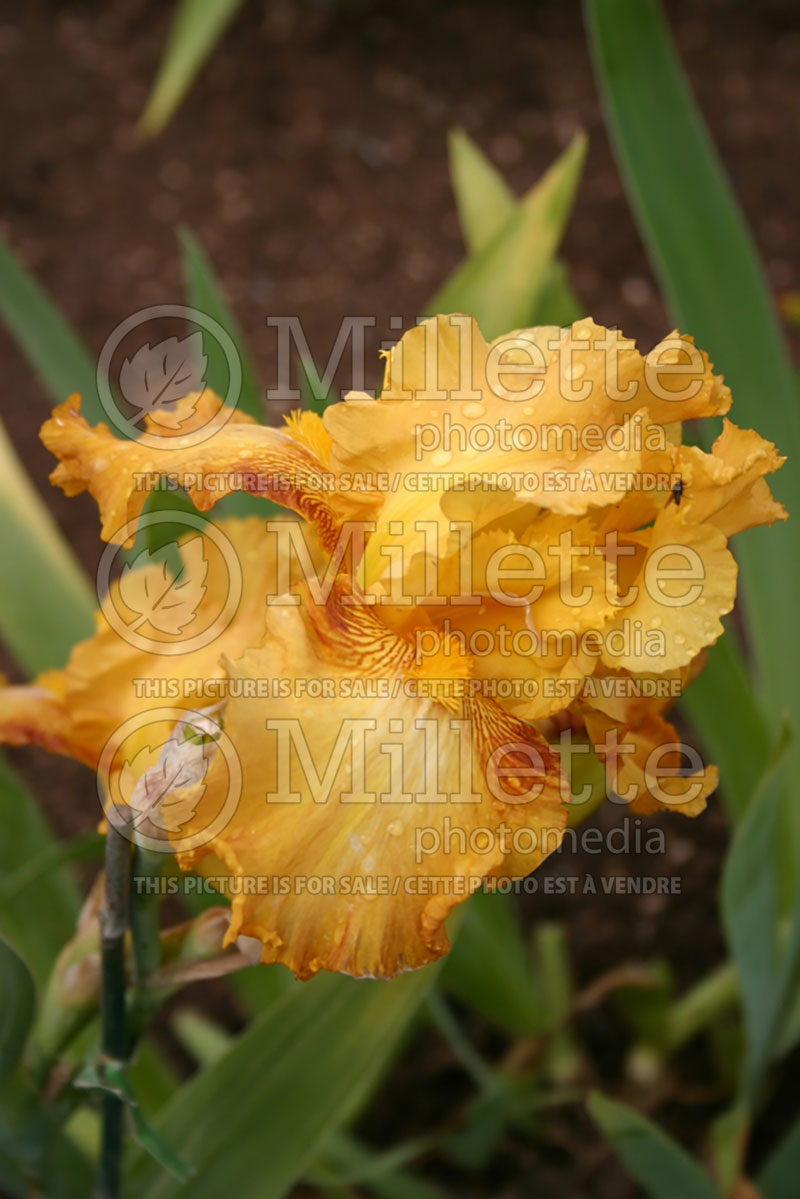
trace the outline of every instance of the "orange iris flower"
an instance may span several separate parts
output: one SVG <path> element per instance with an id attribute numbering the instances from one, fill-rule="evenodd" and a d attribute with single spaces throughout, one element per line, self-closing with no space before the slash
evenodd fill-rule
<path id="1" fill-rule="evenodd" d="M 104 541 L 128 541 L 152 480 L 165 472 L 179 480 L 200 512 L 239 488 L 272 500 L 302 519 L 264 526 L 257 518 L 219 523 L 242 564 L 242 595 L 234 617 L 210 644 L 176 657 L 131 644 L 101 614 L 95 636 L 75 648 L 66 668 L 0 693 L 0 735 L 10 742 L 34 742 L 97 767 L 116 728 L 155 705 L 138 680 L 219 680 L 222 728 L 241 769 L 236 805 L 224 825 L 202 839 L 232 784 L 221 746 L 170 838 L 181 865 L 208 875 L 232 903 L 229 943 L 241 935 L 260 940 L 262 962 L 283 962 L 303 978 L 323 969 L 386 977 L 433 960 L 448 950 L 445 917 L 486 878 L 525 876 L 559 845 L 570 793 L 553 736 L 565 726 L 585 732 L 605 762 L 610 785 L 642 812 L 662 807 L 696 815 L 718 780 L 714 767 L 690 766 L 663 711 L 696 672 L 734 603 L 737 571 L 727 543 L 733 533 L 787 516 L 763 478 L 782 464 L 774 445 L 726 421 L 710 452 L 682 444 L 682 421 L 726 414 L 731 394 L 689 337 L 673 334 L 645 357 L 623 336 L 584 319 L 568 329 L 521 329 L 488 345 L 471 317 L 436 317 L 410 330 L 388 355 L 381 397 L 352 394 L 323 413 L 293 413 L 280 431 L 236 414 L 201 443 L 189 437 L 221 403 L 210 392 L 188 396 L 175 408 L 167 450 L 115 438 L 104 425 L 89 428 L 74 396 L 43 426 L 42 439 L 60 461 L 51 478 L 70 495 L 89 490 L 99 505 Z M 213 563 L 204 575 L 201 611 L 214 608 L 227 582 Z M 179 686 L 177 707 L 197 706 Z"/>

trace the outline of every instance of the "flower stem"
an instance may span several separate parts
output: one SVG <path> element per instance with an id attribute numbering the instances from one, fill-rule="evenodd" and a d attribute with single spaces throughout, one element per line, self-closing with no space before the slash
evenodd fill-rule
<path id="1" fill-rule="evenodd" d="M 102 1051 L 106 1058 L 113 1061 L 124 1061 L 128 1055 L 128 1038 L 126 1014 L 125 936 L 128 925 L 131 845 L 109 820 L 106 836 L 105 857 L 105 892 L 100 916 L 102 965 L 101 1007 Z M 102 1100 L 102 1144 L 94 1199 L 117 1199 L 120 1186 L 124 1123 L 124 1103 L 118 1096 L 104 1092 Z"/>
<path id="2" fill-rule="evenodd" d="M 142 1035 L 163 998 L 163 993 L 151 984 L 151 977 L 161 964 L 162 952 L 159 924 L 159 903 L 158 884 L 164 862 L 164 854 L 134 846 L 132 863 L 130 897 L 130 919 L 134 989 L 130 1015 L 131 1037 L 134 1043 Z"/>

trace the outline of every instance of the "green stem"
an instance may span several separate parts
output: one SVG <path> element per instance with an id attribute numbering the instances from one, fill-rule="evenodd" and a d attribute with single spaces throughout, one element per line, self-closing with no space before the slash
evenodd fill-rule
<path id="1" fill-rule="evenodd" d="M 128 1035 L 126 1013 L 125 938 L 128 925 L 131 846 L 109 820 L 106 836 L 105 859 L 105 893 L 100 916 L 102 965 L 101 1009 L 102 1049 L 105 1058 L 115 1061 L 124 1061 L 128 1055 Z M 115 1199 L 119 1196 L 124 1125 L 124 1103 L 117 1095 L 104 1093 L 102 1101 L 102 1145 L 94 1199 Z"/>
<path id="2" fill-rule="evenodd" d="M 146 850 L 136 845 L 133 854 L 130 891 L 130 918 L 134 988 L 131 1012 L 131 1035 L 134 1042 L 142 1035 L 163 999 L 163 991 L 152 986 L 150 978 L 162 963 L 162 950 L 159 925 L 159 894 L 158 885 L 165 858 L 164 854 Z"/>

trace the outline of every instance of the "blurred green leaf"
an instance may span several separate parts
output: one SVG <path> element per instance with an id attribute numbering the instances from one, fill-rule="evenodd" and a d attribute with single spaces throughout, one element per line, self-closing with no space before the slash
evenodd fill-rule
<path id="1" fill-rule="evenodd" d="M 485 1170 L 498 1150 L 501 1140 L 514 1120 L 516 1099 L 515 1086 L 511 1079 L 498 1075 L 494 1086 L 484 1088 L 476 1097 L 463 1116 L 459 1126 L 447 1139 L 447 1154 L 463 1168 L 471 1172 Z"/>
<path id="2" fill-rule="evenodd" d="M 433 1024 L 473 1083 L 479 1089 L 490 1087 L 494 1081 L 494 1073 L 491 1067 L 486 1063 L 461 1027 L 459 1022 L 438 988 L 432 988 L 427 998 L 426 1008 Z"/>
<path id="3" fill-rule="evenodd" d="M 243 3 L 243 0 L 179 0 L 169 37 L 153 87 L 144 112 L 138 126 L 145 135 L 154 136 L 164 128 L 185 96 L 206 59 Z"/>
<path id="4" fill-rule="evenodd" d="M 573 744 L 574 752 L 568 766 L 565 759 L 564 768 L 568 770 L 572 798 L 569 805 L 567 824 L 569 830 L 576 828 L 591 817 L 606 801 L 609 794 L 604 765 L 595 754 L 587 738 L 575 738 Z M 589 746 L 589 752 L 584 752 L 579 747 L 583 745 Z"/>
<path id="5" fill-rule="evenodd" d="M 631 1108 L 593 1092 L 587 1102 L 589 1113 L 633 1177 L 642 1185 L 653 1199 L 720 1199 L 720 1195 L 710 1178 L 693 1158 L 660 1128 Z"/>
<path id="6" fill-rule="evenodd" d="M 692 97 L 656 0 L 585 0 L 586 23 L 607 121 L 637 221 L 674 318 L 709 354 L 732 388 L 736 423 L 754 427 L 795 460 L 800 450 L 800 409 L 796 377 L 750 234 Z M 796 517 L 785 526 L 749 532 L 737 544 L 745 611 L 756 655 L 758 693 L 766 700 L 768 717 L 777 724 L 787 710 L 795 728 L 800 730 L 800 672 L 786 667 L 797 645 L 795 597 L 800 589 L 800 472 L 785 468 L 775 479 L 774 490 Z M 800 806 L 795 801 L 786 809 L 790 830 L 785 849 L 796 870 L 800 855 Z M 795 778 L 800 760 L 800 737 L 792 749 Z"/>
<path id="7" fill-rule="evenodd" d="M 79 906 L 79 892 L 70 875 L 63 865 L 30 880 L 28 885 L 9 894 L 0 892 L 0 933 L 25 960 L 40 988 L 44 987 L 51 966 L 61 948 L 73 933 Z M 0 877 L 4 878 L 41 853 L 53 842 L 45 821 L 36 804 L 4 759 L 0 758 Z M 93 785 L 87 772 L 87 791 Z"/>
<path id="8" fill-rule="evenodd" d="M 448 144 L 451 179 L 464 240 L 470 253 L 478 253 L 488 245 L 513 215 L 517 207 L 517 198 L 503 177 L 471 138 L 461 128 L 450 131 Z"/>
<path id="9" fill-rule="evenodd" d="M 0 635 L 21 667 L 29 674 L 64 664 L 73 642 L 93 634 L 94 597 L 83 571 L 23 468 L 5 431 L 0 424 L 0 558 L 13 572 L 13 585 L 4 586 L 0 592 Z"/>
<path id="10" fill-rule="evenodd" d="M 694 984 L 670 1005 L 666 1018 L 665 1038 L 668 1049 L 673 1052 L 679 1049 L 700 1031 L 709 1027 L 720 1028 L 720 1016 L 734 1008 L 739 1001 L 739 984 L 738 975 L 733 964 L 726 960 Z"/>
<path id="11" fill-rule="evenodd" d="M 132 1088 L 125 1063 L 102 1058 L 93 1063 L 87 1064 L 73 1080 L 73 1087 L 93 1089 L 119 1098 L 125 1105 L 136 1140 L 155 1162 L 180 1182 L 187 1181 L 193 1173 L 186 1165 L 158 1135 L 147 1121 Z"/>
<path id="12" fill-rule="evenodd" d="M 798 1179 L 800 1179 L 800 1117 L 791 1126 L 789 1131 L 767 1159 L 757 1177 L 757 1185 L 764 1199 L 796 1199 L 798 1190 Z"/>
<path id="13" fill-rule="evenodd" d="M 539 982 L 539 989 L 548 1027 L 554 1028 L 564 1021 L 566 1014 L 570 1011 L 573 999 L 573 991 L 566 933 L 564 927 L 552 921 L 542 921 L 535 926 L 533 940 L 533 971 Z"/>
<path id="14" fill-rule="evenodd" d="M 48 840 L 41 846 L 36 854 L 20 864 L 10 873 L 0 879 L 0 902 L 31 886 L 56 869 L 68 863 L 77 862 L 100 864 L 103 859 L 104 838 L 98 833 L 94 832 L 59 842 Z"/>
<path id="15" fill-rule="evenodd" d="M 735 823 L 742 815 L 753 796 L 764 773 L 769 755 L 770 742 L 764 717 L 754 695 L 733 630 L 729 629 L 710 650 L 705 668 L 686 690 L 679 704 L 700 733 L 704 750 L 720 768 L 721 790 L 731 822 Z"/>
<path id="16" fill-rule="evenodd" d="M 257 375 L 246 349 L 244 338 L 219 280 L 209 259 L 190 230 L 184 226 L 178 232 L 187 300 L 190 305 L 215 320 L 231 337 L 237 349 L 242 369 L 241 393 L 236 407 L 260 422 L 264 420 L 263 393 L 257 381 Z M 229 383 L 229 371 L 227 361 L 221 345 L 203 330 L 203 346 L 207 361 L 205 383 L 220 396 L 225 396 Z"/>
<path id="17" fill-rule="evenodd" d="M 0 315 L 55 403 L 62 403 L 72 392 L 79 392 L 83 398 L 83 415 L 94 424 L 103 417 L 97 393 L 95 365 L 88 350 L 32 275 L 17 259 L 8 246 L 0 238 Z"/>
<path id="18" fill-rule="evenodd" d="M 178 1077 L 155 1040 L 145 1039 L 139 1042 L 135 1052 L 134 1060 L 129 1064 L 128 1073 L 131 1087 L 145 1115 L 149 1120 L 171 1098 L 178 1086 Z"/>
<path id="19" fill-rule="evenodd" d="M 159 559 L 166 562 L 168 570 L 175 578 L 182 565 L 181 551 L 177 543 L 181 537 L 186 535 L 188 526 L 182 517 L 198 515 L 198 510 L 182 488 L 174 489 L 162 478 L 158 485 L 147 494 L 135 536 L 134 544 L 128 552 L 128 561 L 134 563 L 145 550 L 152 555 L 159 554 Z M 163 511 L 175 515 L 177 520 L 143 524 L 141 519 Z"/>
<path id="20" fill-rule="evenodd" d="M 18 1063 L 34 1016 L 36 999 L 34 982 L 27 966 L 5 941 L 0 938 L 0 1085 L 5 1080 Z"/>
<path id="21" fill-rule="evenodd" d="M 323 1188 L 343 1190 L 350 1194 L 354 1186 L 367 1187 L 369 1192 L 383 1199 L 442 1199 L 443 1192 L 406 1172 L 403 1167 L 427 1148 L 426 1142 L 402 1142 L 386 1152 L 378 1153 L 369 1150 L 347 1134 L 337 1132 L 327 1139 L 318 1159 L 306 1176 L 306 1180 Z"/>
<path id="22" fill-rule="evenodd" d="M 644 1046 L 659 1056 L 668 1043 L 670 1031 L 670 1017 L 677 1006 L 674 1002 L 674 984 L 669 964 L 665 960 L 657 959 L 642 967 L 642 985 L 622 985 L 613 991 L 612 1000 L 614 1007 L 620 1014 L 633 1035 L 635 1053 Z"/>
<path id="23" fill-rule="evenodd" d="M 214 319 L 230 336 L 236 348 L 242 371 L 241 390 L 237 408 L 262 423 L 265 417 L 264 396 L 257 380 L 257 374 L 247 351 L 241 331 L 219 280 L 209 259 L 189 229 L 183 227 L 178 234 L 181 251 L 187 299 L 190 305 Z M 236 517 L 256 515 L 265 520 L 283 511 L 276 503 L 244 493 L 239 493 L 225 497 L 215 507 L 215 518 Z M 224 396 L 228 387 L 228 363 L 220 342 L 203 331 L 204 352 L 207 358 L 205 381 L 217 394 Z"/>
<path id="24" fill-rule="evenodd" d="M 568 270 L 564 263 L 555 260 L 551 265 L 546 274 L 542 289 L 537 301 L 532 320 L 532 325 L 555 325 L 561 327 L 570 325 L 581 318 L 585 313 L 585 308 L 575 294 L 570 283 Z"/>
<path id="25" fill-rule="evenodd" d="M 786 757 L 779 753 L 777 762 L 773 765 L 737 829 L 724 869 L 721 893 L 721 909 L 726 938 L 737 967 L 748 1042 L 747 1060 L 743 1070 L 743 1094 L 752 1106 L 764 1072 L 772 1057 L 789 1013 L 800 975 L 800 908 L 797 904 L 790 931 L 781 927 L 778 885 L 774 863 L 779 830 L 778 815 Z"/>
<path id="26" fill-rule="evenodd" d="M 152 1199 L 180 1194 L 199 1199 L 233 1191 L 244 1199 L 267 1199 L 284 1194 L 319 1151 L 327 1137 L 351 1118 L 379 1077 L 437 973 L 430 967 L 387 983 L 324 975 L 289 992 L 241 1035 L 228 1053 L 190 1080 L 154 1120 L 155 1132 L 197 1171 L 195 1178 L 179 1188 L 142 1154 L 131 1163 L 126 1194 L 147 1194 Z"/>
<path id="27" fill-rule="evenodd" d="M 459 267 L 425 308 L 430 314 L 464 312 L 475 317 L 488 340 L 530 323 L 567 221 L 585 156 L 586 138 L 579 133 L 543 177 L 518 205 L 512 215 L 482 248 Z"/>
<path id="28" fill-rule="evenodd" d="M 735 1193 L 735 1186 L 742 1173 L 744 1155 L 747 1147 L 750 1117 L 746 1104 L 737 1101 L 711 1120 L 708 1133 L 710 1148 L 710 1166 L 719 1189 L 725 1197 Z"/>
<path id="29" fill-rule="evenodd" d="M 487 1018 L 491 1023 L 519 1035 L 532 1034 L 543 1030 L 547 1024 L 547 1012 L 533 979 L 516 910 L 507 895 L 478 892 L 465 904 L 462 924 L 452 949 L 444 963 L 441 976 L 442 987 Z"/>
<path id="30" fill-rule="evenodd" d="M 304 984 L 295 979 L 293 975 L 279 964 L 268 966 L 260 964 L 251 968 L 238 971 L 230 977 L 229 982 L 239 1001 L 247 1012 L 254 1014 L 262 1014 L 268 1006 L 282 998 L 288 991 L 300 989 Z"/>
<path id="31" fill-rule="evenodd" d="M 232 1034 L 205 1015 L 190 1008 L 181 1008 L 174 1015 L 171 1022 L 172 1028 L 182 1046 L 199 1065 L 205 1067 L 211 1065 L 229 1051 L 234 1040 Z"/>
<path id="32" fill-rule="evenodd" d="M 457 129 L 450 132 L 449 143 L 450 173 L 464 239 L 471 254 L 477 254 L 485 248 L 513 216 L 520 203 L 503 177 L 472 139 L 461 130 Z M 567 269 L 562 263 L 554 261 L 547 268 L 537 303 L 524 324 L 552 324 L 563 326 L 572 323 L 583 315 L 582 307 L 570 287 Z"/>
<path id="33" fill-rule="evenodd" d="M 548 1038 L 542 1066 L 548 1078 L 564 1083 L 575 1081 L 581 1072 L 581 1053 L 569 1023 L 575 997 L 569 959 L 569 949 L 566 931 L 563 925 L 550 921 L 542 921 L 535 926 L 532 939 L 531 966 L 545 1015 Z"/>
<path id="34" fill-rule="evenodd" d="M 54 1118 L 18 1071 L 0 1090 L 0 1186 L 7 1188 L 9 1194 L 21 1197 L 43 1196 L 47 1199 L 85 1199 L 91 1192 L 92 1171 L 89 1162 L 57 1125 Z"/>

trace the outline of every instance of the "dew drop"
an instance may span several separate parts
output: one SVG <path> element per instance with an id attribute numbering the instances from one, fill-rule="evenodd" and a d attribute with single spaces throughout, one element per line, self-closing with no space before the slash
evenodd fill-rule
<path id="1" fill-rule="evenodd" d="M 485 406 L 478 402 L 465 404 L 462 410 L 462 415 L 467 418 L 474 419 L 484 415 L 485 411 Z"/>
<path id="2" fill-rule="evenodd" d="M 452 455 L 450 451 L 446 450 L 439 450 L 432 456 L 431 461 L 432 466 L 437 467 L 446 465 L 450 462 Z"/>
<path id="3" fill-rule="evenodd" d="M 400 836 L 403 830 L 403 825 L 401 821 L 397 820 L 392 820 L 387 827 L 387 833 L 394 838 Z"/>

